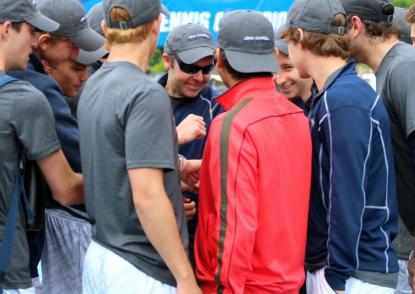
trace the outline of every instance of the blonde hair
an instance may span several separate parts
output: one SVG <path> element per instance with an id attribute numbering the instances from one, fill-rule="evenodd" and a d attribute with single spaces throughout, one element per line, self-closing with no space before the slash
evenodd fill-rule
<path id="1" fill-rule="evenodd" d="M 151 30 L 152 25 L 153 21 L 133 28 L 125 29 L 121 29 L 111 28 L 107 27 L 106 34 L 106 45 L 107 49 L 110 49 L 112 45 L 116 44 L 125 43 L 140 43 L 147 38 Z M 110 13 L 110 18 L 111 22 L 131 21 L 131 18 L 126 10 L 122 8 L 118 7 L 114 7 Z"/>

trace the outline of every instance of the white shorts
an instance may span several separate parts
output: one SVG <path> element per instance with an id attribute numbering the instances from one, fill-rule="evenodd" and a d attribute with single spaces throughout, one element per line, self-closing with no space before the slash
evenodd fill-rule
<path id="1" fill-rule="evenodd" d="M 379 286 L 361 281 L 361 280 L 351 277 L 347 279 L 345 287 L 345 293 L 348 294 L 394 294 L 394 289 L 386 287 Z M 336 294 L 336 292 L 330 287 L 325 278 L 324 272 L 324 268 L 312 273 L 307 272 L 306 285 L 308 294 Z"/>
<path id="2" fill-rule="evenodd" d="M 409 276 L 407 268 L 408 264 L 408 260 L 398 260 L 399 266 L 399 271 L 397 288 L 396 289 L 395 294 L 413 294 L 412 290 L 409 285 L 408 280 Z"/>
<path id="3" fill-rule="evenodd" d="M 126 294 L 148 294 L 156 293 L 159 294 L 176 294 L 176 288 L 161 282 L 140 271 L 130 263 L 110 250 L 92 241 L 88 248 L 85 258 L 83 272 L 83 294 L 117 294 L 121 293 Z"/>

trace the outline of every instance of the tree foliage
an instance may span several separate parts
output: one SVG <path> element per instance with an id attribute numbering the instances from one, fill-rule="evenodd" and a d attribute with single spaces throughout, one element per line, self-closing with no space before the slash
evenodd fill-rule
<path id="1" fill-rule="evenodd" d="M 415 4 L 415 0 L 393 0 L 394 5 L 400 7 L 406 7 L 404 8 L 411 6 L 414 2 Z"/>

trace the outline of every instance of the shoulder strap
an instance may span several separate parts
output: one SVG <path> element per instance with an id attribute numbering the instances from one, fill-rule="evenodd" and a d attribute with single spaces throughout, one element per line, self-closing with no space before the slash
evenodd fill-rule
<path id="1" fill-rule="evenodd" d="M 17 79 L 12 77 L 5 74 L 0 74 L 0 88 L 9 83 L 17 80 Z"/>
<path id="2" fill-rule="evenodd" d="M 0 293 L 2 293 L 2 286 L 4 277 L 9 263 L 13 242 L 15 238 L 15 234 L 17 229 L 17 221 L 19 210 L 20 196 L 23 190 L 22 175 L 21 169 L 18 170 L 13 190 L 12 201 L 9 210 L 7 218 L 2 237 L 2 242 L 0 246 Z"/>
<path id="3" fill-rule="evenodd" d="M 3 233 L 1 240 L 0 249 L 0 293 L 3 293 L 2 286 L 5 275 L 9 262 L 17 228 L 17 219 L 19 214 L 19 210 L 20 196 L 24 191 L 22 175 L 22 167 L 20 166 L 17 171 L 16 178 L 13 189 L 12 201 L 9 210 Z M 9 83 L 18 80 L 5 74 L 0 74 L 0 88 Z M 23 198 L 26 198 L 25 194 Z"/>

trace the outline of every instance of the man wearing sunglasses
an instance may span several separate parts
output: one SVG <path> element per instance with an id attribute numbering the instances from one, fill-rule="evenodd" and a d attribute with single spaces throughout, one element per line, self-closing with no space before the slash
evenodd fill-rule
<path id="1" fill-rule="evenodd" d="M 186 24 L 177 27 L 170 33 L 165 44 L 163 57 L 164 65 L 168 72 L 158 81 L 166 90 L 170 97 L 178 132 L 179 144 L 179 153 L 190 159 L 201 159 L 205 144 L 205 136 L 213 118 L 224 110 L 212 99 L 219 94 L 208 85 L 210 74 L 215 65 L 214 58 L 214 45 L 211 33 L 201 25 L 193 24 Z M 197 223 L 196 210 L 197 194 L 189 192 L 184 192 L 184 202 L 189 231 L 189 246 L 191 262 L 194 266 L 193 251 L 193 241 Z"/>

